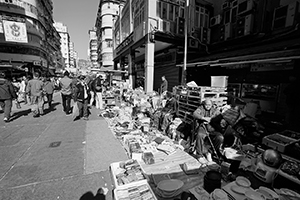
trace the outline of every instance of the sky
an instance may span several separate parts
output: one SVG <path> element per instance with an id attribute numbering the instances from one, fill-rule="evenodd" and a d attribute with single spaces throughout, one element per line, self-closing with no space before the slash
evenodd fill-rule
<path id="1" fill-rule="evenodd" d="M 89 39 L 88 30 L 92 29 L 95 25 L 98 7 L 100 0 L 52 0 L 54 9 L 53 12 L 53 17 L 56 22 L 61 22 L 67 26 L 71 41 L 74 42 L 75 49 L 78 53 L 78 58 L 85 59 L 87 58 L 87 55 L 89 43 Z"/>

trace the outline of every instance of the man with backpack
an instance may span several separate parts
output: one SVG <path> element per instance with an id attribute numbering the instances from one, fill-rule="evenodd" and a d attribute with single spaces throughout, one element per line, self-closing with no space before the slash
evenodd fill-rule
<path id="1" fill-rule="evenodd" d="M 92 90 L 94 91 L 96 99 L 96 108 L 102 110 L 103 108 L 103 101 L 102 97 L 103 87 L 103 80 L 101 75 L 99 74 L 97 74 L 97 76 L 93 82 L 92 86 Z"/>
<path id="2" fill-rule="evenodd" d="M 17 95 L 11 82 L 6 79 L 4 73 L 0 72 L 0 105 L 2 108 L 4 112 L 4 122 L 9 122 L 10 118 L 12 105 L 12 101 L 13 99 L 17 99 Z"/>

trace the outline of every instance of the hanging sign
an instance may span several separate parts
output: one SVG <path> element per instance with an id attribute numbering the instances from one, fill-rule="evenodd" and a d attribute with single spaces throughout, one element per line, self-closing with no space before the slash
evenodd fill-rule
<path id="1" fill-rule="evenodd" d="M 0 33 L 4 33 L 2 20 L 0 17 Z"/>
<path id="2" fill-rule="evenodd" d="M 3 20 L 3 25 L 5 37 L 5 40 L 11 42 L 28 43 L 26 27 L 26 24 L 22 22 L 18 22 L 14 21 Z"/>

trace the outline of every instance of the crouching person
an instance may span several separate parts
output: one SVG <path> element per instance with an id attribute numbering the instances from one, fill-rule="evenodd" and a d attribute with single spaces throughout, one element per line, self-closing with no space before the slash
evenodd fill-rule
<path id="1" fill-rule="evenodd" d="M 76 102 L 78 106 L 79 112 L 79 118 L 82 118 L 82 116 L 84 120 L 88 120 L 88 110 L 89 98 L 90 90 L 85 80 L 85 77 L 81 75 L 80 77 L 79 75 L 79 80 L 76 84 L 74 98 L 74 102 Z"/>
<path id="2" fill-rule="evenodd" d="M 211 119 L 215 117 L 220 113 L 218 109 L 213 107 L 212 102 L 211 100 L 207 99 L 194 111 L 193 115 L 196 120 L 197 120 L 196 123 L 198 123 L 196 130 L 195 144 L 196 154 L 199 160 L 199 162 L 204 163 L 208 161 L 210 162 L 212 161 L 211 154 L 206 147 L 204 141 L 208 134 L 207 130 L 210 131 L 210 125 L 208 124 L 211 120 Z"/>

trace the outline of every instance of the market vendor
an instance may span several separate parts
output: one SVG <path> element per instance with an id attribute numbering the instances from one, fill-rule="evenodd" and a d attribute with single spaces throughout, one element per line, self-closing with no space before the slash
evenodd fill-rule
<path id="1" fill-rule="evenodd" d="M 226 138 L 226 143 L 233 145 L 236 141 L 236 132 L 233 127 L 235 126 L 238 121 L 242 119 L 247 116 L 243 113 L 243 109 L 246 104 L 243 100 L 239 98 L 235 98 L 234 100 L 230 102 L 230 108 L 229 108 L 221 113 L 217 116 L 211 119 L 210 124 L 209 122 L 211 129 L 209 130 L 210 134 L 210 137 L 216 150 L 219 155 L 222 155 L 224 144 Z"/>
<path id="2" fill-rule="evenodd" d="M 167 98 L 166 105 L 162 108 L 159 123 L 159 128 L 164 132 L 166 132 L 167 128 L 170 123 L 174 118 L 176 114 L 177 102 L 174 96 L 171 92 L 167 92 L 166 94 Z"/>
<path id="3" fill-rule="evenodd" d="M 210 130 L 209 124 L 204 124 L 210 122 L 212 118 L 213 118 L 220 114 L 219 110 L 213 106 L 213 102 L 209 99 L 207 99 L 194 111 L 193 115 L 196 120 L 197 120 L 196 131 L 195 146 L 196 150 L 196 154 L 200 162 L 205 162 L 205 158 L 208 161 L 212 161 L 211 156 L 211 155 L 208 150 L 204 144 L 204 140 L 207 135 L 205 128 L 209 130 Z"/>

